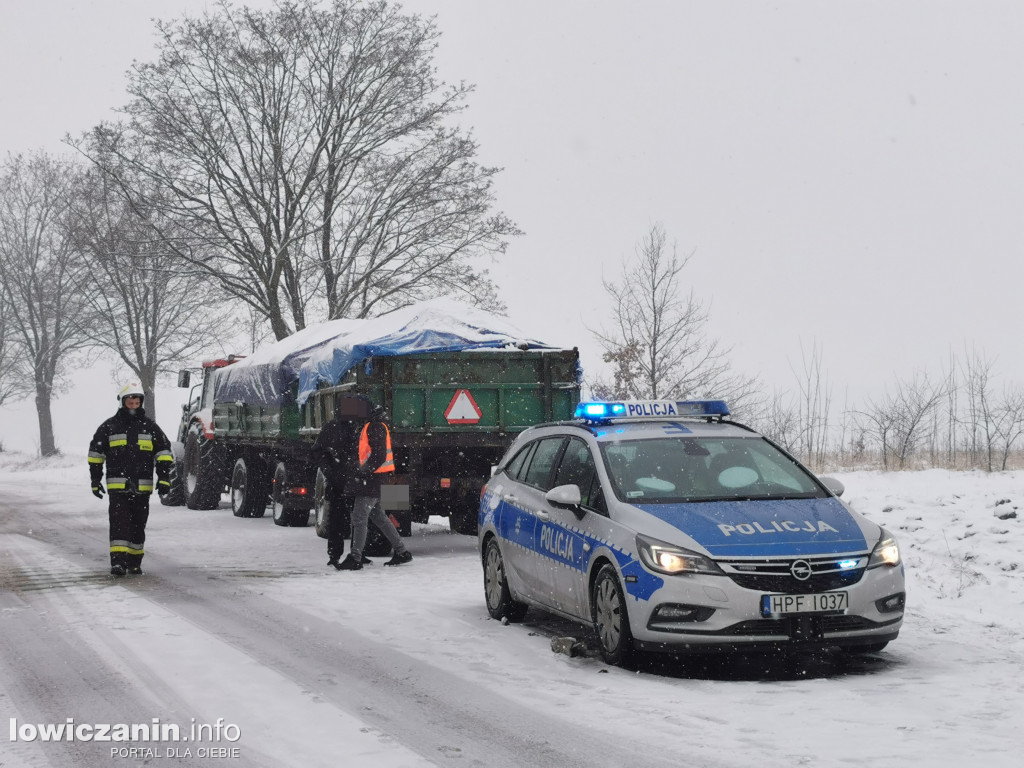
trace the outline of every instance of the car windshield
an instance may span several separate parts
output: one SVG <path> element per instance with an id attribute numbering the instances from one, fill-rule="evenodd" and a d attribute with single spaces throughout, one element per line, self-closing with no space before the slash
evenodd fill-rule
<path id="1" fill-rule="evenodd" d="M 716 437 L 667 437 L 629 441 L 601 442 L 601 450 L 616 496 L 622 501 L 635 504 L 719 501 L 723 500 L 816 498 L 828 495 L 809 474 L 789 457 L 764 439 Z"/>

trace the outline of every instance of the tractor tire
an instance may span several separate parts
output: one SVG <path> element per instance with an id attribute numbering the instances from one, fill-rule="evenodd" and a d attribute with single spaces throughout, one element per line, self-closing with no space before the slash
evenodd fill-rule
<path id="1" fill-rule="evenodd" d="M 161 504 L 165 506 L 181 506 L 186 503 L 184 486 L 182 458 L 184 451 L 184 445 L 176 442 L 172 444 L 172 454 L 174 458 L 170 468 L 168 478 L 170 486 L 168 492 L 159 497 Z"/>
<path id="2" fill-rule="evenodd" d="M 182 466 L 183 472 L 183 488 L 186 506 L 191 509 L 198 510 L 217 509 L 224 486 L 224 459 L 221 447 L 207 437 L 200 424 L 194 422 L 189 428 L 185 438 Z"/>

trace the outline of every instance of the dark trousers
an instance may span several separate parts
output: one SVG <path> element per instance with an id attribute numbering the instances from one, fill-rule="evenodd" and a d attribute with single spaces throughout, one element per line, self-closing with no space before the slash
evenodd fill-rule
<path id="1" fill-rule="evenodd" d="M 111 566 L 120 565 L 129 568 L 140 566 L 144 554 L 145 528 L 148 520 L 150 495 L 144 494 L 109 492 L 110 554 Z"/>
<path id="2" fill-rule="evenodd" d="M 351 534 L 351 513 L 353 501 L 352 497 L 337 493 L 329 489 L 327 495 L 327 499 L 329 503 L 329 509 L 327 525 L 328 533 L 328 550 L 329 560 L 339 560 L 344 555 L 345 541 Z"/>

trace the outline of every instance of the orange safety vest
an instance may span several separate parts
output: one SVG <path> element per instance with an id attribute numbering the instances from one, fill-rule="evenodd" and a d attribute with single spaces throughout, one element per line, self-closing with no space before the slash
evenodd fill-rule
<path id="1" fill-rule="evenodd" d="M 390 436 L 390 432 L 386 424 L 382 424 L 384 427 L 386 435 L 386 456 L 385 461 L 373 472 L 378 473 L 386 473 L 395 471 L 395 467 Z M 368 437 L 368 430 L 370 423 L 368 422 L 363 428 L 360 436 L 359 445 L 359 463 L 362 467 L 367 461 L 371 454 L 371 449 Z"/>

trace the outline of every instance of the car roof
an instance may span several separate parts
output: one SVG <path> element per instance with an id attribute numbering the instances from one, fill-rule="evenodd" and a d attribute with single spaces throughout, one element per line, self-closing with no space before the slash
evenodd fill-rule
<path id="1" fill-rule="evenodd" d="M 709 422 L 703 419 L 651 419 L 639 421 L 614 421 L 596 424 L 579 420 L 537 425 L 527 430 L 525 434 L 544 434 L 565 433 L 577 430 L 591 433 L 599 442 L 614 442 L 624 440 L 638 440 L 671 437 L 717 437 L 761 439 L 760 435 L 744 425 L 735 422 L 714 420 Z"/>

